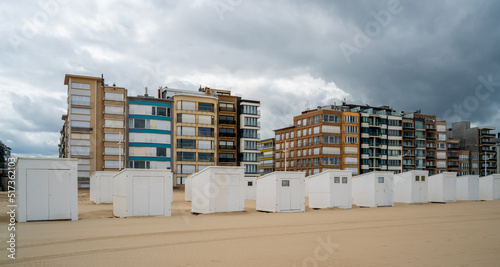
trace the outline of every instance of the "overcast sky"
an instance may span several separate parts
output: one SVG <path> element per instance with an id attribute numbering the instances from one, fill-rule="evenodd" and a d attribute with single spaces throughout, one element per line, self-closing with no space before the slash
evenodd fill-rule
<path id="1" fill-rule="evenodd" d="M 14 153 L 25 156 L 58 156 L 59 132 L 63 124 L 61 117 L 67 110 L 64 75 L 68 73 L 93 76 L 104 74 L 107 83 L 127 88 L 130 95 L 143 94 L 145 85 L 153 91 L 160 86 L 195 90 L 200 86 L 232 90 L 233 94 L 261 101 L 261 138 L 273 137 L 272 130 L 290 125 L 293 117 L 305 109 L 339 102 L 344 98 L 350 103 L 391 106 L 398 111 L 414 111 L 418 109 L 448 121 L 470 120 L 474 125 L 500 127 L 500 1 L 322 1 L 260 1 L 238 0 L 156 1 L 121 1 L 107 0 L 91 1 L 35 0 L 31 1 L 1 1 L 0 6 L 0 93 L 1 100 L 0 140 L 12 148 Z"/>

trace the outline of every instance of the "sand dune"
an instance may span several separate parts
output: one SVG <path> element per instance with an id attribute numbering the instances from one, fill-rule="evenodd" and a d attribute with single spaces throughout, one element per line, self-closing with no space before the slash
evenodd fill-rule
<path id="1" fill-rule="evenodd" d="M 311 210 L 307 208 L 305 213 L 263 213 L 255 211 L 255 201 L 246 201 L 246 212 L 194 215 L 190 214 L 190 204 L 184 201 L 184 192 L 175 191 L 171 217 L 148 217 L 114 218 L 111 204 L 96 205 L 89 202 L 88 193 L 79 192 L 79 221 L 30 222 L 18 224 L 17 233 L 17 260 L 8 260 L 5 248 L 0 255 L 0 265 L 33 266 L 265 266 L 497 266 L 500 261 L 500 201 L 410 205 L 397 203 L 395 207 Z M 1 212 L 0 216 L 2 241 L 7 237 L 6 194 L 0 194 Z"/>

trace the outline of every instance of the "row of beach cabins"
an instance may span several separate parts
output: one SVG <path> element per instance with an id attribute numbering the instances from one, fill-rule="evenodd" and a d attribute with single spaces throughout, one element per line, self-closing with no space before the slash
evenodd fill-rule
<path id="1" fill-rule="evenodd" d="M 452 171 L 430 176 L 427 171 L 413 171 L 397 174 L 386 171 L 377 171 L 352 177 L 351 171 L 341 170 L 328 170 L 305 178 L 305 172 L 275 172 L 257 178 L 244 177 L 244 167 L 230 167 L 212 166 L 192 175 L 186 180 L 185 193 L 185 201 L 191 202 L 191 212 L 197 214 L 241 211 L 245 211 L 245 200 L 256 200 L 256 210 L 266 212 L 305 212 L 306 196 L 309 200 L 309 207 L 315 209 L 338 207 L 344 209 L 352 208 L 352 204 L 363 207 L 393 206 L 395 202 L 410 203 L 421 203 L 434 202 L 445 203 L 460 200 L 472 201 L 487 200 L 500 200 L 500 174 L 483 177 L 473 176 L 457 176 Z M 78 220 L 77 163 L 77 159 L 47 159 L 19 158 L 16 165 L 16 205 L 17 209 L 15 219 L 19 222 L 47 220 Z M 113 213 L 115 217 L 143 216 L 170 216 L 173 199 L 172 172 L 168 170 L 125 169 L 119 172 L 95 172 L 90 179 L 90 200 L 97 204 L 113 202 Z"/>

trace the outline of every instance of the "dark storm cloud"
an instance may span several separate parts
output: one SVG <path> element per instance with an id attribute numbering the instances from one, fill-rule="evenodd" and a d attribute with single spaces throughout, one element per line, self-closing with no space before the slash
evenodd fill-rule
<path id="1" fill-rule="evenodd" d="M 500 99 L 500 56 L 499 1 L 493 1 L 294 1 L 235 1 L 217 0 L 132 2 L 112 1 L 75 2 L 51 0 L 21 2 L 4 1 L 0 7 L 0 32 L 7 37 L 0 40 L 0 66 L 1 98 L 9 103 L 5 108 L 10 117 L 0 119 L 0 140 L 9 140 L 17 153 L 49 155 L 57 154 L 57 140 L 62 123 L 60 116 L 65 108 L 66 88 L 63 83 L 65 73 L 99 76 L 103 72 L 107 83 L 126 87 L 131 95 L 143 94 L 145 86 L 153 90 L 161 86 L 196 90 L 200 85 L 231 90 L 244 98 L 262 100 L 262 138 L 273 136 L 272 130 L 290 125 L 293 117 L 305 109 L 338 102 L 345 98 L 350 102 L 374 105 L 389 105 L 398 110 L 413 111 L 417 109 L 449 121 L 461 119 L 469 120 L 476 124 L 500 127 L 499 105 Z M 360 33 L 368 36 L 369 43 L 357 48 L 355 41 Z M 358 49 L 347 58 L 341 44 L 348 44 Z M 483 83 L 490 78 L 489 87 Z"/>

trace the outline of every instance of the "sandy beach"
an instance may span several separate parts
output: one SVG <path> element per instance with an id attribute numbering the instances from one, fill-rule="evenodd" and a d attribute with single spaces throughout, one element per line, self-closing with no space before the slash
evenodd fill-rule
<path id="1" fill-rule="evenodd" d="M 194 215 L 190 213 L 190 203 L 184 201 L 184 191 L 175 191 L 171 217 L 148 217 L 114 218 L 111 204 L 94 205 L 90 200 L 88 192 L 79 192 L 79 221 L 51 221 L 19 223 L 16 229 L 16 260 L 7 259 L 6 242 L 7 236 L 6 193 L 0 193 L 0 214 L 2 245 L 0 265 L 13 266 L 498 266 L 500 259 L 500 201 L 460 202 L 443 204 L 427 204 L 413 205 L 397 203 L 395 207 L 312 210 L 308 208 L 302 213 L 264 213 L 255 211 L 255 201 L 245 201 L 246 212 L 239 212 L 204 215 Z"/>

